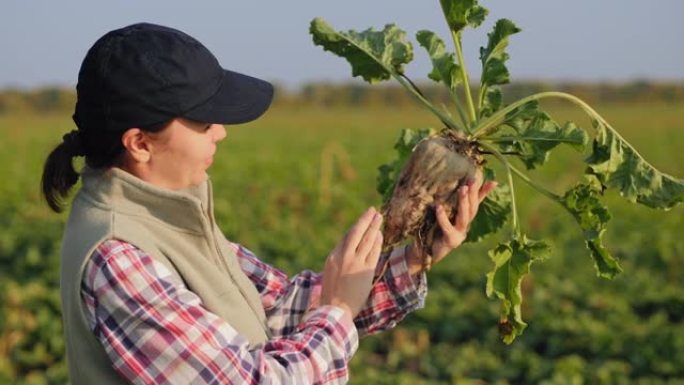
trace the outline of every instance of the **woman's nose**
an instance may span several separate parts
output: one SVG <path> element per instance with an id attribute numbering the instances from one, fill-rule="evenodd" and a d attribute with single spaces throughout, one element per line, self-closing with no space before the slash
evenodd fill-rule
<path id="1" fill-rule="evenodd" d="M 214 124 L 212 125 L 212 129 L 214 132 L 214 142 L 218 142 L 222 140 L 226 137 L 226 130 L 224 126 L 220 124 Z"/>

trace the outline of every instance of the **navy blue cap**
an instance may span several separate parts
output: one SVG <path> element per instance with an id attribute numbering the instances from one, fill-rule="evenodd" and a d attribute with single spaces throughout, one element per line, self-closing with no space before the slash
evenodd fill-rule
<path id="1" fill-rule="evenodd" d="M 273 87 L 269 82 L 235 72 L 223 69 L 213 54 L 197 40 L 181 31 L 172 28 L 146 23 L 139 23 L 109 32 L 99 39 L 88 52 L 80 69 L 77 87 L 77 101 L 73 119 L 81 130 L 104 130 L 108 132 L 118 132 L 134 127 L 146 127 L 160 124 L 177 117 L 182 117 L 205 123 L 236 124 L 248 122 L 261 116 L 269 107 L 273 97 Z"/>

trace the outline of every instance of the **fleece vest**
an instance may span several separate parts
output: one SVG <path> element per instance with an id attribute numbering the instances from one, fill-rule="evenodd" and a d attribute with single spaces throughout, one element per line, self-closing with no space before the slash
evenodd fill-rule
<path id="1" fill-rule="evenodd" d="M 71 384 L 105 385 L 125 383 L 114 370 L 103 348 L 88 326 L 80 293 L 80 289 L 84 268 L 88 258 L 99 244 L 108 239 L 118 239 L 133 244 L 163 264 L 202 300 L 204 307 L 221 317 L 249 341 L 250 348 L 258 348 L 269 338 L 265 314 L 255 287 L 242 271 L 236 256 L 216 224 L 213 212 L 212 186 L 209 180 L 189 189 L 174 191 L 156 187 L 118 168 L 99 170 L 85 168 L 82 177 L 82 187 L 75 196 L 65 230 L 61 254 L 61 296 Z"/>

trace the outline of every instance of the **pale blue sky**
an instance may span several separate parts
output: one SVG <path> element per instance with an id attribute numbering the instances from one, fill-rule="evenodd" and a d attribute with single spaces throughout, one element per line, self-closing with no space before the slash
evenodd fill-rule
<path id="1" fill-rule="evenodd" d="M 145 21 L 168 25 L 183 30 L 201 41 L 213 51 L 224 67 L 293 86 L 309 81 L 343 81 L 350 78 L 350 70 L 345 61 L 314 46 L 308 33 L 308 23 L 314 16 L 322 16 L 339 29 L 364 29 L 371 26 L 379 28 L 388 22 L 395 22 L 413 37 L 418 29 L 433 29 L 446 37 L 446 32 L 437 0 L 349 0 L 339 1 L 317 0 L 274 1 L 254 0 L 81 0 L 4 0 L 0 10 L 0 87 L 33 87 L 47 85 L 74 86 L 82 57 L 92 43 L 105 32 L 134 22 Z M 511 41 L 509 66 L 514 79 L 613 81 L 640 79 L 684 81 L 684 26 L 684 0 L 481 0 L 481 4 L 490 9 L 490 16 L 484 28 L 467 35 L 464 42 L 468 65 L 474 74 L 478 73 L 478 49 L 496 18 L 509 17 L 524 30 Z M 421 48 L 414 44 L 416 60 L 408 67 L 408 75 L 417 80 L 423 80 L 429 67 Z"/>

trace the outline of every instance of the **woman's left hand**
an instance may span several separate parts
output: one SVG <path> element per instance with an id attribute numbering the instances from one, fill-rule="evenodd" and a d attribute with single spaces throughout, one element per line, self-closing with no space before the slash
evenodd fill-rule
<path id="1" fill-rule="evenodd" d="M 457 214 L 454 223 L 451 223 L 444 209 L 441 205 L 436 207 L 436 217 L 441 229 L 441 236 L 435 239 L 432 245 L 432 264 L 437 263 L 443 259 L 454 249 L 461 245 L 466 238 L 470 224 L 476 215 L 480 204 L 485 198 L 498 184 L 494 181 L 490 181 L 483 184 L 483 174 L 478 170 L 474 179 L 467 184 L 459 188 L 459 200 Z M 407 258 L 411 272 L 416 273 L 422 270 L 422 264 L 421 251 L 413 244 L 410 248 L 409 254 Z"/>

